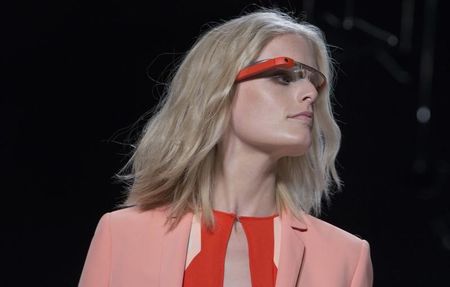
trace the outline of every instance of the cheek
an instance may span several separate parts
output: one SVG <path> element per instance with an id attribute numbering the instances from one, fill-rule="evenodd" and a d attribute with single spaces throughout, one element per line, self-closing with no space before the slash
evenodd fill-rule
<path id="1" fill-rule="evenodd" d="M 284 155 L 300 155 L 304 153 L 311 144 L 311 132 L 309 126 L 297 120 L 287 119 L 289 107 L 292 111 L 292 106 L 296 103 L 288 100 L 290 98 L 275 93 L 271 90 L 258 87 L 245 87 L 243 84 L 236 93 L 232 103 L 231 118 L 231 123 L 232 133 L 243 142 L 271 152 L 278 152 Z"/>
<path id="2" fill-rule="evenodd" d="M 247 87 L 243 86 L 235 96 L 232 108 L 232 120 L 233 128 L 237 131 L 244 132 L 249 135 L 257 132 L 260 134 L 273 133 L 274 129 L 281 124 L 281 121 L 283 113 L 282 103 L 279 101 L 272 95 L 265 91 L 251 87 Z"/>

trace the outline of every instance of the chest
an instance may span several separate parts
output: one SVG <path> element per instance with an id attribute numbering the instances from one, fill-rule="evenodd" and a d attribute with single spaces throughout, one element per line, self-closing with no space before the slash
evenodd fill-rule
<path id="1" fill-rule="evenodd" d="M 237 221 L 234 225 L 231 232 L 228 243 L 226 251 L 224 266 L 224 281 L 223 286 L 226 287 L 230 286 L 241 287 L 251 287 L 251 277 L 249 259 L 248 245 L 246 236 L 243 227 L 241 223 Z"/>
<path id="2" fill-rule="evenodd" d="M 213 230 L 209 230 L 194 218 L 190 234 L 183 287 L 200 286 L 208 286 L 215 287 L 230 286 L 237 287 L 252 286 L 271 287 L 275 286 L 277 267 L 275 262 L 276 254 L 279 250 L 274 240 L 280 236 L 275 236 L 276 230 L 275 226 L 278 222 L 278 217 L 274 216 L 263 218 L 237 217 L 227 214 L 215 214 L 216 225 Z"/>

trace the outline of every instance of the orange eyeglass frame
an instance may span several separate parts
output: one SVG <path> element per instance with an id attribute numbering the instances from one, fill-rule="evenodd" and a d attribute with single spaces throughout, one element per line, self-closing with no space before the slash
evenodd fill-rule
<path id="1" fill-rule="evenodd" d="M 304 68 L 309 71 L 317 74 L 322 80 L 322 84 L 319 86 L 323 86 L 326 82 L 326 77 L 321 72 L 314 68 L 305 64 L 296 61 L 288 57 L 278 57 L 271 59 L 263 60 L 250 65 L 242 69 L 238 74 L 235 80 L 237 82 L 243 81 L 253 77 L 257 76 L 262 73 L 275 69 L 290 69 L 299 66 Z"/>

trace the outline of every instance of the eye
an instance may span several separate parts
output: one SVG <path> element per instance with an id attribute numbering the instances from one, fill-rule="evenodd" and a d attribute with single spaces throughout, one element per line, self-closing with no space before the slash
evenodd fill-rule
<path id="1" fill-rule="evenodd" d="M 273 79 L 278 83 L 284 85 L 288 85 L 292 82 L 296 80 L 293 74 L 285 71 L 280 71 L 272 76 Z"/>
<path id="2" fill-rule="evenodd" d="M 294 72 L 296 75 L 298 79 L 305 79 L 307 76 L 307 72 L 304 68 L 300 68 L 294 71 Z"/>

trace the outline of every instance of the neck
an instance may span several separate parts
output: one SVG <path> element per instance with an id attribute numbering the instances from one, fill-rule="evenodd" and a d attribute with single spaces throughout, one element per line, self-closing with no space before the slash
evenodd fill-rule
<path id="1" fill-rule="evenodd" d="M 276 161 L 266 154 L 262 152 L 253 150 L 241 143 L 239 144 L 228 144 L 226 150 L 223 145 L 219 145 L 217 162 L 221 164 L 216 166 L 216 173 L 213 200 L 213 208 L 217 210 L 233 213 L 239 216 L 268 216 L 277 213 L 275 191 L 276 177 L 275 173 L 276 169 Z"/>

